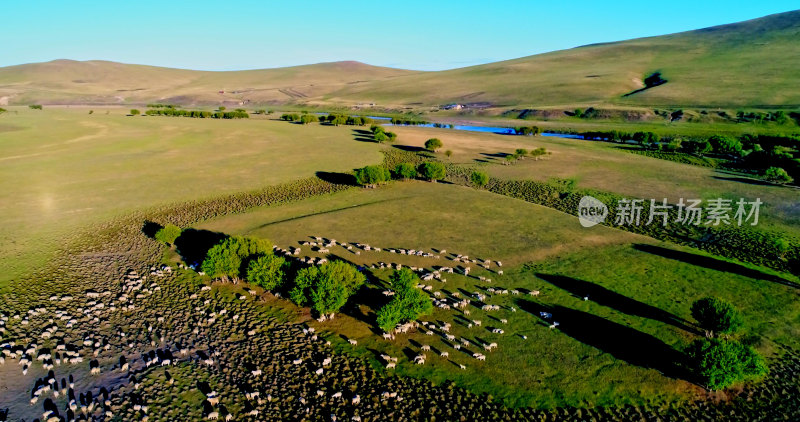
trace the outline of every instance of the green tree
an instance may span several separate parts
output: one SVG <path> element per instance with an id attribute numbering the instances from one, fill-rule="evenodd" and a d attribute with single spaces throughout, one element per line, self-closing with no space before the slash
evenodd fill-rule
<path id="1" fill-rule="evenodd" d="M 137 109 L 131 109 L 130 111 L 130 115 L 133 116 L 139 115 L 140 113 L 141 112 Z"/>
<path id="2" fill-rule="evenodd" d="M 386 305 L 377 312 L 377 322 L 380 328 L 386 332 L 390 332 L 400 323 L 416 319 L 423 315 L 431 313 L 433 308 L 430 296 L 416 286 L 420 281 L 418 277 L 414 272 L 407 268 L 403 268 L 394 272 L 390 277 L 390 282 L 392 289 L 395 293 L 391 302 Z"/>
<path id="3" fill-rule="evenodd" d="M 673 138 L 665 145 L 663 149 L 670 152 L 675 152 L 681 149 L 681 147 L 683 140 L 680 138 Z"/>
<path id="4" fill-rule="evenodd" d="M 31 109 L 38 110 L 42 110 L 43 108 L 43 106 L 42 105 L 32 104 L 34 105 L 29 105 L 30 110 Z"/>
<path id="5" fill-rule="evenodd" d="M 767 180 L 774 182 L 784 184 L 791 183 L 795 180 L 782 168 L 776 167 L 770 167 L 765 171 L 764 176 Z"/>
<path id="6" fill-rule="evenodd" d="M 691 154 L 703 155 L 713 151 L 713 147 L 708 140 L 689 140 L 682 143 L 682 148 L 684 152 Z"/>
<path id="7" fill-rule="evenodd" d="M 529 151 L 527 149 L 521 148 L 517 148 L 519 149 L 516 149 L 514 154 L 516 158 L 520 159 L 528 155 Z"/>
<path id="8" fill-rule="evenodd" d="M 305 125 L 313 122 L 317 122 L 318 120 L 317 116 L 312 114 L 303 114 L 300 118 L 300 122 Z"/>
<path id="9" fill-rule="evenodd" d="M 489 178 L 485 172 L 479 171 L 473 171 L 470 178 L 472 183 L 475 187 L 481 188 L 485 186 L 488 182 Z"/>
<path id="10" fill-rule="evenodd" d="M 420 176 L 427 179 L 432 182 L 443 179 L 446 175 L 446 171 L 445 167 L 442 163 L 431 161 L 427 161 L 420 164 L 418 167 L 417 171 Z"/>
<path id="11" fill-rule="evenodd" d="M 337 313 L 346 303 L 349 298 L 364 284 L 367 278 L 352 265 L 341 261 L 335 261 L 316 267 L 310 267 L 298 271 L 293 288 L 290 292 L 290 299 L 301 306 L 310 305 L 320 314 Z"/>
<path id="12" fill-rule="evenodd" d="M 370 166 L 366 166 L 355 171 L 356 182 L 367 187 L 374 187 L 379 184 L 389 181 L 391 177 L 389 170 L 380 165 L 374 165 Z"/>
<path id="13" fill-rule="evenodd" d="M 405 179 L 411 179 L 417 177 L 417 171 L 413 164 L 409 163 L 401 163 L 396 166 L 395 170 L 395 174 L 400 178 Z"/>
<path id="14" fill-rule="evenodd" d="M 285 280 L 288 263 L 284 258 L 276 256 L 272 254 L 261 255 L 250 261 L 247 267 L 246 276 L 247 281 L 270 291 L 282 286 Z"/>
<path id="15" fill-rule="evenodd" d="M 632 135 L 633 140 L 640 144 L 641 146 L 645 147 L 649 147 L 656 143 L 660 142 L 660 137 L 656 134 L 652 132 L 637 132 Z"/>
<path id="16" fill-rule="evenodd" d="M 201 265 L 202 271 L 214 278 L 220 278 L 224 280 L 232 279 L 237 280 L 241 277 L 243 264 L 252 257 L 259 255 L 272 254 L 272 248 L 267 240 L 246 236 L 231 236 L 222 240 L 221 242 L 209 249 L 206 256 Z"/>
<path id="17" fill-rule="evenodd" d="M 385 132 L 381 131 L 374 133 L 373 137 L 376 142 L 381 143 L 385 142 L 390 139 L 389 138 Z"/>
<path id="18" fill-rule="evenodd" d="M 154 238 L 158 241 L 170 246 L 174 246 L 176 239 L 182 234 L 182 229 L 174 224 L 168 224 L 161 228 L 155 233 Z"/>
<path id="19" fill-rule="evenodd" d="M 3 108 L 0 108 L 0 114 L 7 112 L 7 110 Z M 91 111 L 90 109 L 90 113 L 91 115 Z"/>
<path id="20" fill-rule="evenodd" d="M 727 136 L 716 135 L 709 138 L 709 142 L 710 142 L 714 151 L 720 154 L 724 154 L 740 156 L 743 150 L 742 142 L 738 139 Z"/>
<path id="21" fill-rule="evenodd" d="M 692 316 L 697 320 L 699 325 L 708 332 L 712 336 L 716 333 L 730 333 L 734 332 L 740 328 L 743 321 L 740 313 L 733 305 L 728 302 L 721 299 L 710 297 L 705 297 L 694 302 L 691 307 Z"/>
<path id="22" fill-rule="evenodd" d="M 768 368 L 763 357 L 750 347 L 732 340 L 703 338 L 695 340 L 686 348 L 685 352 L 690 368 L 698 379 L 712 390 L 720 390 L 741 382 L 762 377 L 768 373 Z"/>
<path id="23" fill-rule="evenodd" d="M 453 153 L 452 150 L 447 150 L 446 149 L 445 154 L 449 159 L 451 157 Z"/>
<path id="24" fill-rule="evenodd" d="M 226 109 L 226 107 L 224 106 L 219 106 L 218 109 L 220 111 L 225 111 Z"/>
<path id="25" fill-rule="evenodd" d="M 538 160 L 538 158 L 546 155 L 551 154 L 543 147 L 542 147 L 531 150 L 530 155 Z"/>
<path id="26" fill-rule="evenodd" d="M 432 139 L 428 139 L 425 143 L 425 148 L 430 151 L 434 152 L 443 147 L 443 145 L 442 141 L 437 138 L 430 138 Z"/>
<path id="27" fill-rule="evenodd" d="M 540 133 L 540 128 L 536 126 L 533 126 L 529 127 L 519 127 L 515 128 L 515 133 L 519 135 L 532 136 L 534 136 Z"/>

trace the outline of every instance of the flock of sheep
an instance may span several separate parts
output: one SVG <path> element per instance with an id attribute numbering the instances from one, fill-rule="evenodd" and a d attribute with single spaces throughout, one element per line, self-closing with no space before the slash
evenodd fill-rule
<path id="1" fill-rule="evenodd" d="M 320 256 L 315 257 L 311 254 L 298 258 L 303 251 L 299 248 L 284 249 L 275 246 L 275 252 L 284 256 L 298 259 L 307 264 L 323 264 L 334 247 L 341 247 L 343 251 L 359 256 L 364 252 L 402 255 L 440 260 L 451 260 L 453 266 L 437 265 L 419 267 L 412 265 L 405 265 L 395 260 L 389 262 L 379 261 L 368 265 L 372 269 L 388 269 L 399 270 L 405 266 L 417 273 L 422 282 L 415 286 L 429 293 L 435 307 L 444 311 L 454 311 L 461 317 L 457 321 L 469 330 L 482 325 L 482 320 L 471 319 L 472 312 L 479 310 L 488 313 L 501 310 L 513 313 L 517 311 L 516 307 L 488 303 L 488 299 L 494 295 L 521 295 L 520 290 L 500 288 L 492 284 L 492 279 L 484 275 L 470 276 L 473 266 L 481 268 L 489 274 L 503 275 L 502 262 L 497 260 L 471 258 L 466 255 L 448 252 L 443 249 L 433 249 L 429 252 L 420 249 L 375 247 L 365 243 L 341 242 L 331 238 L 312 236 L 312 240 L 299 242 L 300 246 L 307 247 Z M 393 330 L 382 335 L 385 340 L 396 341 L 399 334 L 406 334 L 416 329 L 428 336 L 438 335 L 444 346 L 463 353 L 477 361 L 486 361 L 486 355 L 480 352 L 496 350 L 498 346 L 496 342 L 484 343 L 475 339 L 471 340 L 463 337 L 458 339 L 450 333 L 451 322 L 438 325 L 424 321 L 412 321 L 398 326 Z M 439 286 L 445 286 L 447 282 L 446 274 L 459 274 L 476 280 L 486 285 L 482 290 L 463 294 L 457 291 L 453 292 L 437 290 L 433 284 L 425 284 L 435 281 L 440 282 Z M 419 352 L 411 361 L 416 364 L 423 365 L 428 361 L 428 355 L 424 352 L 430 352 L 430 346 L 424 344 L 419 347 Z M 383 359 L 386 369 L 394 369 L 398 363 L 397 358 Z M 493 334 L 505 335 L 505 328 L 487 326 L 486 329 Z M 389 288 L 382 291 L 383 296 L 391 297 L 396 293 Z M 502 325 L 508 325 L 508 318 L 492 318 Z M 467 368 L 466 363 L 449 360 L 463 370 Z M 438 351 L 439 357 L 450 358 L 450 351 Z M 538 296 L 540 291 L 531 290 L 526 293 L 531 296 Z M 323 322 L 333 317 L 332 316 L 320 316 L 318 321 Z M 550 329 L 556 328 L 560 324 L 556 321 L 551 321 Z M 539 316 L 545 320 L 553 319 L 551 314 Z M 349 339 L 350 345 L 357 345 L 357 340 Z M 521 339 L 527 339 L 526 335 L 520 334 Z M 440 312 L 436 317 L 443 317 Z"/>

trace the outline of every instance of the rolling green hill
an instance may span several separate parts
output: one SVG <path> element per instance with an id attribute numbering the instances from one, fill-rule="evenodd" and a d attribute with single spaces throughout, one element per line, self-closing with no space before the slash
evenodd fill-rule
<path id="1" fill-rule="evenodd" d="M 183 104 L 259 104 L 300 102 L 337 90 L 371 80 L 390 78 L 417 72 L 372 66 L 357 62 L 347 61 L 270 69 L 219 72 L 176 69 L 102 61 L 55 60 L 50 62 L 27 64 L 0 68 L 0 104 L 131 104 L 153 102 Z"/>
<path id="2" fill-rule="evenodd" d="M 645 106 L 751 107 L 755 108 L 800 107 L 800 92 L 797 88 L 800 74 L 800 10 L 742 22 L 669 35 L 585 46 L 511 60 L 438 72 L 420 72 L 376 67 L 356 62 L 337 62 L 284 68 L 225 72 L 192 71 L 98 61 L 78 62 L 65 60 L 0 68 L 0 104 L 57 103 L 82 103 L 127 104 L 159 101 L 184 104 L 356 104 L 363 103 L 381 106 L 464 104 L 482 104 L 488 106 L 562 106 L 574 104 L 610 104 L 624 106 Z M 666 83 L 645 90 L 645 77 L 659 71 Z"/>
<path id="3" fill-rule="evenodd" d="M 390 82 L 376 81 L 343 90 L 332 95 L 330 99 L 407 103 L 420 102 L 432 104 L 485 102 L 494 105 L 514 106 L 523 105 L 561 105 L 581 103 L 610 103 L 626 105 L 736 106 L 767 107 L 800 105 L 800 71 L 800 10 L 739 23 L 669 35 L 587 46 L 517 59 L 458 69 L 407 76 Z M 657 70 L 669 82 L 627 97 L 622 96 L 644 87 L 643 78 Z"/>

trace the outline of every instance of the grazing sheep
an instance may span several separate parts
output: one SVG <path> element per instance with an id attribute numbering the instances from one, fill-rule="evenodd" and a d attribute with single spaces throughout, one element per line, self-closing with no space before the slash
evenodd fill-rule
<path id="1" fill-rule="evenodd" d="M 351 345 L 358 345 L 357 340 L 351 339 L 348 340 Z"/>

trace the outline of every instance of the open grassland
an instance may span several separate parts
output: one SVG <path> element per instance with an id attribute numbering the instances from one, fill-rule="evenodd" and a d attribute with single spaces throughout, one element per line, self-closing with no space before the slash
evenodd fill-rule
<path id="1" fill-rule="evenodd" d="M 513 265 L 560 254 L 576 248 L 590 248 L 645 238 L 599 226 L 588 230 L 581 227 L 576 218 L 538 205 L 460 186 L 415 181 L 395 184 L 379 189 L 362 189 L 315 198 L 279 207 L 268 207 L 200 224 L 198 228 L 228 233 L 247 234 L 266 238 L 283 247 L 296 246 L 299 241 L 310 240 L 310 236 L 323 236 L 341 241 L 366 243 L 385 248 L 428 249 L 432 248 L 500 261 Z M 371 263 L 376 257 L 365 252 L 358 256 L 348 252 L 341 257 L 359 264 Z M 431 265 L 431 259 L 409 257 L 409 265 Z"/>
<path id="2" fill-rule="evenodd" d="M 367 267 L 380 262 L 426 267 L 459 265 L 445 258 L 440 260 L 391 254 L 387 248 L 411 248 L 461 254 L 503 261 L 504 274 L 478 268 L 469 277 L 447 273 L 446 282 L 428 281 L 442 297 L 468 297 L 477 291 L 488 296 L 482 303 L 502 306 L 499 311 L 484 311 L 472 304 L 467 311 L 437 309 L 432 315 L 421 319 L 440 325 L 451 322 L 457 341 L 447 340 L 437 328 L 431 337 L 422 329 L 391 341 L 382 339 L 374 321 L 376 309 L 385 302 L 379 291 L 388 287 L 389 270 L 374 269 L 371 289 L 356 297 L 356 304 L 344 315 L 331 322 L 311 324 L 326 333 L 338 348 L 368 358 L 376 368 L 385 364 L 380 354 L 401 357 L 396 373 L 440 381 L 451 380 L 476 392 L 487 392 L 513 406 L 537 407 L 619 405 L 649 401 L 660 403 L 693 398 L 701 390 L 682 379 L 678 351 L 700 332 L 691 322 L 689 307 L 694 299 L 713 294 L 737 304 L 751 323 L 745 329 L 759 348 L 769 354 L 784 346 L 796 348 L 800 313 L 797 288 L 769 281 L 769 272 L 733 264 L 693 251 L 604 227 L 581 229 L 574 217 L 516 200 L 457 186 L 408 181 L 376 190 L 349 191 L 199 223 L 198 228 L 268 238 L 284 249 L 293 246 L 304 248 L 302 255 L 323 256 L 298 245 L 318 235 L 341 242 L 364 243 L 384 250 L 355 253 L 336 246 L 329 254 Z M 487 353 L 487 362 L 477 362 L 471 355 L 494 341 L 499 350 Z M 562 325 L 552 331 L 540 312 L 551 312 Z M 414 365 L 410 360 L 421 352 L 430 356 L 424 366 Z M 521 291 L 519 295 L 491 294 L 489 288 Z M 432 347 L 430 352 L 421 351 L 422 344 Z M 493 327 L 505 330 L 502 334 L 492 333 Z M 469 327 L 475 320 L 481 320 L 483 325 Z M 467 341 L 460 351 L 452 346 Z M 356 348 L 344 340 L 358 340 Z M 536 298 L 525 293 L 541 291 Z M 478 277 L 491 278 L 491 282 L 479 281 Z"/>
<path id="3" fill-rule="evenodd" d="M 313 176 L 319 171 L 338 172 L 381 161 L 380 147 L 374 144 L 353 142 L 351 132 L 344 128 L 294 125 L 262 118 L 235 121 L 160 117 L 127 117 L 122 109 L 97 110 L 91 115 L 86 108 L 70 109 L 48 108 L 42 111 L 15 108 L 0 117 L 2 136 L 0 143 L 0 206 L 2 242 L 0 249 L 0 264 L 4 269 L 0 282 L 39 265 L 73 231 L 127 212 L 158 205 L 211 197 Z"/>
<path id="4" fill-rule="evenodd" d="M 437 137 L 445 144 L 442 150 L 452 150 L 452 155 L 449 159 L 439 152 L 437 156 L 443 161 L 480 167 L 490 175 L 501 179 L 546 181 L 550 179 L 574 179 L 579 187 L 588 188 L 625 195 L 630 197 L 661 200 L 666 197 L 669 203 L 677 203 L 680 198 L 697 198 L 707 200 L 721 197 L 736 200 L 743 198 L 750 201 L 760 198 L 763 202 L 759 223 L 760 228 L 773 229 L 800 236 L 800 190 L 790 187 L 769 185 L 715 169 L 662 160 L 630 153 L 622 145 L 599 142 L 539 136 L 531 137 L 470 133 L 445 129 L 410 127 L 394 127 L 400 138 L 399 144 L 420 148 L 428 138 Z M 505 155 L 514 153 L 516 148 L 534 149 L 545 147 L 551 154 L 540 159 L 526 158 L 505 166 Z"/>
<path id="5" fill-rule="evenodd" d="M 670 181 L 696 167 L 649 159 L 615 149 L 613 145 L 579 141 L 487 135 L 398 127 L 398 149 L 365 142 L 359 128 L 293 124 L 260 118 L 233 121 L 159 117 L 125 117 L 124 110 L 46 109 L 42 111 L 17 110 L 0 117 L 0 191 L 17 204 L 3 207 L 3 234 L 14 241 L 3 247 L 2 265 L 12 265 L 0 299 L 4 339 L 14 339 L 21 349 L 35 343 L 33 356 L 54 349 L 60 340 L 86 360 L 55 366 L 55 378 L 76 376 L 76 393 L 107 387 L 114 392 L 108 403 L 96 404 L 95 417 L 108 410 L 121 420 L 167 420 L 206 417 L 202 404 L 213 389 L 236 420 L 330 419 L 395 420 L 627 420 L 774 419 L 797 416 L 799 308 L 797 277 L 743 264 L 603 226 L 583 229 L 573 216 L 524 201 L 449 183 L 395 182 L 377 189 L 353 188 L 340 173 L 311 177 L 317 172 L 338 172 L 399 157 L 379 151 L 416 150 L 428 137 L 440 137 L 454 155 L 437 159 L 483 168 L 496 178 L 547 180 L 552 177 L 571 177 L 587 168 L 606 178 L 598 189 L 617 192 L 649 183 L 670 194 Z M 441 298 L 487 296 L 463 310 L 437 308 L 425 321 L 451 324 L 452 341 L 437 327 L 384 340 L 376 328 L 374 311 L 384 304 L 388 269 L 371 269 L 370 283 L 335 320 L 323 323 L 312 320 L 308 310 L 243 283 L 227 284 L 176 266 L 176 252 L 144 236 L 142 226 L 147 221 L 265 237 L 284 248 L 315 235 L 382 247 L 383 252 L 331 248 L 330 255 L 364 265 L 393 262 L 423 267 L 454 265 L 453 253 L 504 262 L 485 271 L 474 264 L 470 277 L 446 273 L 447 282 L 426 281 Z M 688 313 L 691 301 L 708 294 L 732 301 L 745 315 L 745 340 L 770 357 L 772 373 L 766 382 L 712 395 L 686 380 L 677 350 L 699 334 Z M 25 376 L 15 357 L 0 368 L 0 410 L 11 400 L 12 417 L 38 418 L 46 396 L 65 409 L 66 397 L 46 394 L 32 407 L 27 402 L 35 380 L 48 374 L 37 360 Z M 499 164 L 504 153 L 544 146 L 554 153 L 543 160 L 525 159 L 507 167 Z M 682 186 L 724 191 L 723 182 L 707 174 L 684 180 Z M 386 248 L 422 249 L 442 255 L 440 259 L 387 253 Z M 151 366 L 141 354 L 173 352 L 173 364 Z M 382 352 L 398 358 L 397 376 L 383 367 Z M 410 362 L 425 344 L 431 347 L 425 366 Z M 102 373 L 90 376 L 88 361 L 96 359 Z M 759 196 L 773 187 L 745 185 Z M 130 371 L 119 369 L 120 355 L 130 359 Z M 790 205 L 795 199 L 777 195 L 776 202 Z M 472 358 L 473 351 L 487 354 L 486 362 Z M 482 347 L 492 341 L 499 346 L 489 353 Z M 171 271 L 156 271 L 161 264 L 173 265 Z M 323 256 L 302 246 L 304 255 Z M 631 164 L 638 170 L 611 170 Z M 136 403 L 149 405 L 149 411 L 134 408 Z M 484 312 L 483 303 L 500 307 Z M 262 398 L 247 397 L 255 389 Z M 245 416 L 251 407 L 259 416 Z"/>

